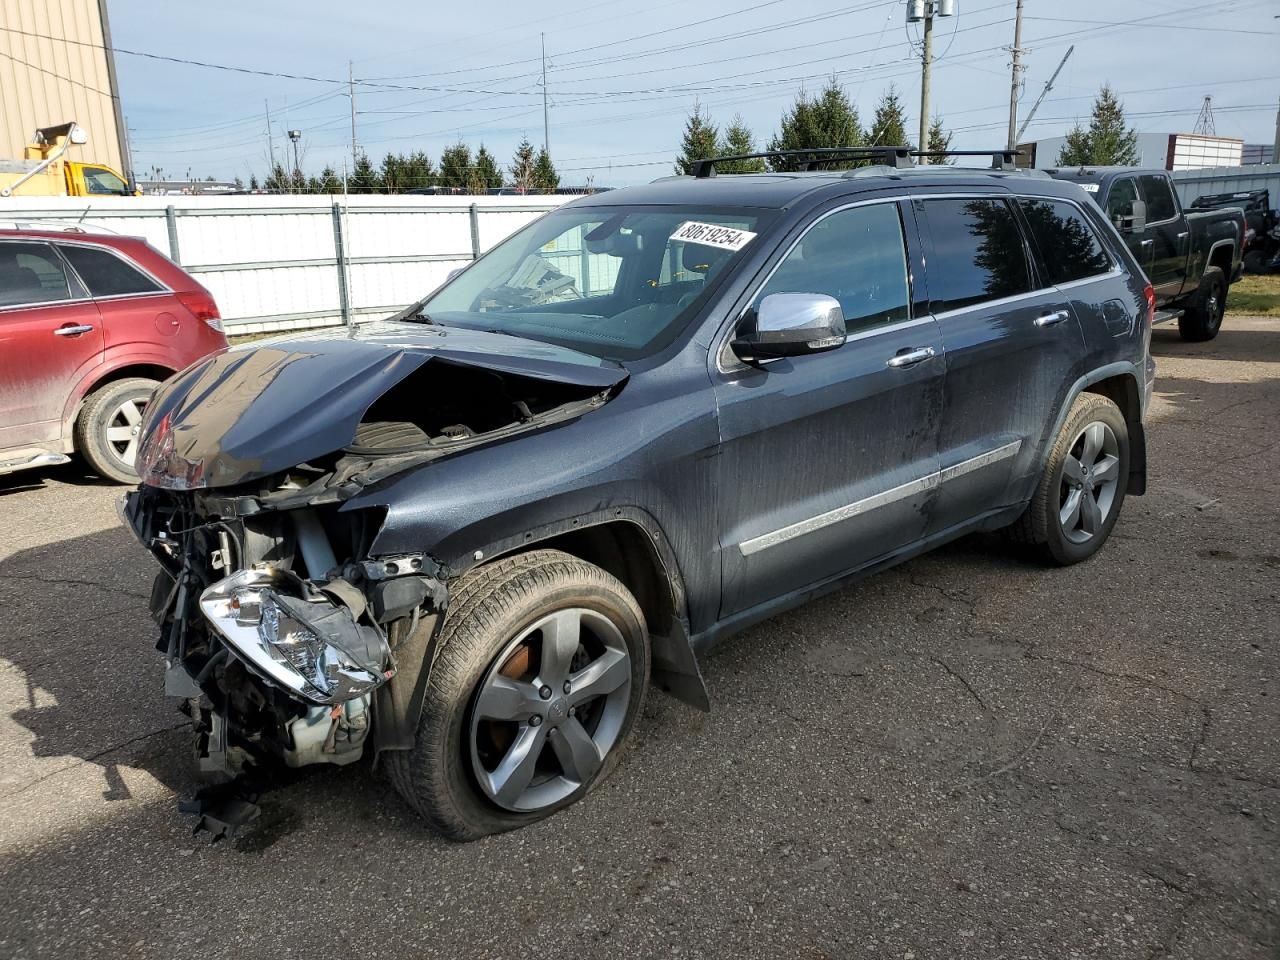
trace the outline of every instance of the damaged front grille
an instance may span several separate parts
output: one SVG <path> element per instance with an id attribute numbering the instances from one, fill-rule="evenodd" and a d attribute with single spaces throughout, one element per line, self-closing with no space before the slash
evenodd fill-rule
<path id="1" fill-rule="evenodd" d="M 162 565 L 152 590 L 151 611 L 161 631 L 157 646 L 166 656 L 165 694 L 178 698 L 195 726 L 200 767 L 207 772 L 234 772 L 275 759 L 291 766 L 357 760 L 372 725 L 373 692 L 396 674 L 390 637 L 404 634 L 395 622 L 418 617 L 421 607 L 444 600 L 434 563 L 422 556 L 369 559 L 368 550 L 381 522 L 381 511 L 338 511 L 336 507 L 254 512 L 242 517 L 225 508 L 235 499 L 144 487 L 130 495 L 125 518 Z"/>

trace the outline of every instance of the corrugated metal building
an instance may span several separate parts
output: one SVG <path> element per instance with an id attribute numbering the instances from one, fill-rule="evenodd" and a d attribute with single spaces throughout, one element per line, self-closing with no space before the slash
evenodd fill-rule
<path id="1" fill-rule="evenodd" d="M 0 0 L 0 158 L 18 159 L 36 129 L 74 120 L 89 133 L 89 140 L 75 158 L 107 164 L 128 175 L 130 171 L 117 83 L 105 0 Z"/>

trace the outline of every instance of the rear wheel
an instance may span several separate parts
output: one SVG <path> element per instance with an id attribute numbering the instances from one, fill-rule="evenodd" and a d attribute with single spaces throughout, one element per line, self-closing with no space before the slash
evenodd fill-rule
<path id="1" fill-rule="evenodd" d="M 1045 560 L 1060 565 L 1070 565 L 1088 558 L 1100 549 L 1116 523 L 1124 500 L 1129 469 L 1129 440 L 1126 423 L 1120 409 L 1108 398 L 1087 392 L 1076 399 L 1051 449 L 1033 496 L 1023 516 L 1007 530 L 1012 539 L 1029 545 Z"/>
<path id="2" fill-rule="evenodd" d="M 643 616 L 634 598 L 619 581 L 601 569 L 558 551 L 542 550 L 507 558 L 467 575 L 455 588 L 430 674 L 414 749 L 389 755 L 388 769 L 400 795 L 435 828 L 455 840 L 469 840 L 533 823 L 580 799 L 611 771 L 643 703 L 649 676 L 649 644 Z"/>
<path id="3" fill-rule="evenodd" d="M 1211 340 L 1218 335 L 1225 312 L 1226 306 L 1227 284 L 1221 268 L 1211 267 L 1205 270 L 1199 289 L 1178 321 L 1181 338 L 1186 341 L 1199 342 Z"/>
<path id="4" fill-rule="evenodd" d="M 134 484 L 139 479 L 133 465 L 139 444 L 143 412 L 159 382 L 144 378 L 130 378 L 110 383 L 98 389 L 87 398 L 75 425 L 75 447 L 95 472 L 107 479 L 124 484 Z"/>

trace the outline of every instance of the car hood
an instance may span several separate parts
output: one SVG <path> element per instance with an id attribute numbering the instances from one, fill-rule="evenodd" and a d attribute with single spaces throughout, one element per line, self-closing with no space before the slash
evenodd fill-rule
<path id="1" fill-rule="evenodd" d="M 424 403 L 430 403 L 430 363 L 453 363 L 604 391 L 618 386 L 629 376 L 622 365 L 555 345 L 500 334 L 431 325 L 385 321 L 360 325 L 355 329 L 278 338 L 220 352 L 194 364 L 159 387 L 148 407 L 136 466 L 145 483 L 176 489 L 225 487 L 268 476 L 351 445 L 362 416 L 379 397 L 422 368 Z"/>

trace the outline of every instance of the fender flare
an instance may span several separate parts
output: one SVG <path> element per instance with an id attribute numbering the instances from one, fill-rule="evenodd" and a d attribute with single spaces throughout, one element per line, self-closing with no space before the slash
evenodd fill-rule
<path id="1" fill-rule="evenodd" d="M 1142 394 L 1142 379 L 1138 365 L 1130 361 L 1117 361 L 1089 371 L 1074 382 L 1068 392 L 1054 422 L 1052 430 L 1038 457 L 1037 476 L 1042 472 L 1054 439 L 1060 431 L 1075 400 L 1092 385 L 1119 375 L 1127 376 L 1132 379 L 1141 405 Z M 1130 442 L 1130 467 L 1126 493 L 1142 496 L 1146 489 L 1146 446 L 1145 429 L 1142 419 L 1130 420 L 1126 417 Z"/>
<path id="2" fill-rule="evenodd" d="M 161 353 L 143 352 L 123 354 L 117 357 L 108 357 L 101 363 L 96 365 L 84 376 L 79 380 L 65 403 L 62 420 L 64 436 L 74 422 L 85 399 L 92 391 L 94 387 L 118 371 L 133 366 L 149 366 L 162 368 L 168 370 L 171 377 L 177 370 L 171 358 Z"/>
<path id="3" fill-rule="evenodd" d="M 651 677 L 662 689 L 691 706 L 709 713 L 710 701 L 689 635 L 685 586 L 676 557 L 663 528 L 647 511 L 635 506 L 616 506 L 560 519 L 486 544 L 460 556 L 441 562 L 447 583 L 475 568 L 500 557 L 531 549 L 560 535 L 609 524 L 627 523 L 638 527 L 651 542 L 671 594 L 672 612 L 671 629 L 667 635 L 651 634 Z M 445 617 L 438 613 L 422 619 L 416 631 L 405 638 L 398 650 L 402 665 L 394 678 L 376 692 L 375 752 L 412 749 L 428 686 L 431 665 L 437 655 L 441 629 Z"/>

